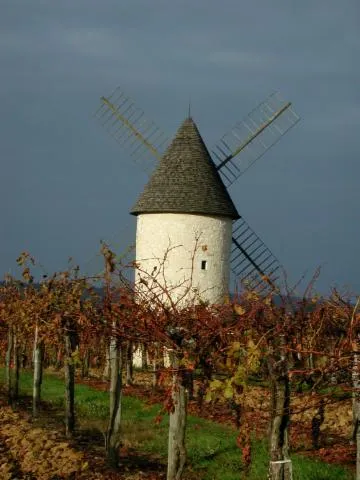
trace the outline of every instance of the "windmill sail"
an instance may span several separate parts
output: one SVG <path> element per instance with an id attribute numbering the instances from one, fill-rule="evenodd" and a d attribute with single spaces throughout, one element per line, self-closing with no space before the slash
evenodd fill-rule
<path id="1" fill-rule="evenodd" d="M 291 103 L 283 100 L 278 93 L 274 93 L 256 108 L 242 121 L 233 127 L 230 133 L 223 136 L 212 151 L 212 160 L 227 188 L 244 173 L 270 148 L 289 130 L 301 119 L 293 109 Z M 133 158 L 146 172 L 150 173 L 156 162 L 160 160 L 170 141 L 155 124 L 146 119 L 143 111 L 136 107 L 134 103 L 118 88 L 108 97 L 101 97 L 101 104 L 95 115 L 100 122 L 119 143 L 128 147 Z M 264 293 L 278 289 L 276 283 L 281 272 L 281 267 L 278 260 L 243 219 L 234 221 L 230 262 L 231 269 L 236 278 L 240 278 L 247 287 Z"/>
<path id="2" fill-rule="evenodd" d="M 226 186 L 228 187 L 247 170 L 292 127 L 301 119 L 292 108 L 292 104 L 281 99 L 279 93 L 274 93 L 267 98 L 264 102 L 259 105 L 242 121 L 233 127 L 231 131 L 222 137 L 216 146 L 212 150 L 214 162 Z"/>
<path id="3" fill-rule="evenodd" d="M 114 137 L 117 142 L 128 148 L 133 159 L 137 163 L 149 174 L 153 168 L 157 160 L 161 159 L 162 153 L 165 149 L 168 143 L 169 139 L 154 123 L 146 118 L 143 111 L 135 106 L 134 102 L 118 88 L 108 97 L 101 96 L 101 104 L 95 114 L 97 118 L 110 134 Z M 149 158 L 149 153 L 152 153 L 152 162 Z"/>
<path id="4" fill-rule="evenodd" d="M 230 267 L 236 278 L 241 279 L 243 283 L 247 288 L 255 290 L 259 292 L 272 291 L 277 289 L 276 283 L 281 272 L 281 266 L 279 262 L 269 249 L 250 227 L 244 219 L 241 218 L 233 223 L 232 245 L 230 259 Z"/>

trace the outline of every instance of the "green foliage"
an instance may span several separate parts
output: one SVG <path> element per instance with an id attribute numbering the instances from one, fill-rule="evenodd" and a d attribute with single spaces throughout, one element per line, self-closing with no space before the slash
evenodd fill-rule
<path id="1" fill-rule="evenodd" d="M 261 351 L 248 334 L 246 337 L 246 342 L 243 346 L 239 341 L 235 341 L 229 345 L 227 350 L 224 368 L 230 377 L 222 380 L 216 379 L 210 382 L 204 401 L 211 402 L 221 397 L 227 400 L 233 400 L 240 405 L 244 395 L 247 384 L 248 385 L 250 376 L 258 372 L 260 365 Z"/>

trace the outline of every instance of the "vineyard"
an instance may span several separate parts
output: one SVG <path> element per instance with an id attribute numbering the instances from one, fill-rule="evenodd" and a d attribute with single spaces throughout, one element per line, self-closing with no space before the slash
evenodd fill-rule
<path id="1" fill-rule="evenodd" d="M 91 278 L 83 276 L 76 266 L 35 283 L 31 272 L 36 261 L 25 252 L 17 260 L 22 272 L 21 282 L 8 276 L 0 288 L 0 345 L 3 362 L 0 420 L 0 478 L 71 479 L 229 479 L 360 479 L 360 411 L 359 326 L 358 302 L 334 289 L 327 298 L 315 297 L 310 283 L 302 298 L 294 298 L 290 291 L 276 299 L 269 294 L 265 297 L 245 289 L 221 305 L 189 304 L 174 300 L 174 291 L 161 286 L 156 273 L 143 280 L 138 290 L 126 279 L 123 265 L 116 263 L 114 254 L 103 244 L 105 274 Z"/>

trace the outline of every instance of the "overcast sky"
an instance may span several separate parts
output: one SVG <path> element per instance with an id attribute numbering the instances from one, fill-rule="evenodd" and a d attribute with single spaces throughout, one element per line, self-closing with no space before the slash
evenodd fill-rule
<path id="1" fill-rule="evenodd" d="M 292 282 L 322 266 L 317 288 L 324 293 L 333 285 L 347 286 L 360 293 L 360 188 L 360 5 L 359 0 L 304 0 L 297 2 L 282 0 L 116 0 L 0 0 L 0 85 L 1 231 L 0 274 L 17 272 L 15 259 L 21 251 L 27 250 L 40 261 L 49 273 L 66 267 L 68 257 L 72 256 L 84 269 L 92 273 L 100 269 L 99 239 L 108 240 L 119 253 L 135 240 L 135 219 L 128 214 L 148 177 L 131 162 L 128 154 L 91 117 L 99 105 L 99 98 L 120 85 L 164 131 L 172 136 L 186 115 L 190 95 L 193 117 L 209 147 L 270 93 L 278 89 L 285 98 L 291 100 L 302 119 L 273 149 L 231 187 L 231 194 L 239 211 L 285 267 Z"/>

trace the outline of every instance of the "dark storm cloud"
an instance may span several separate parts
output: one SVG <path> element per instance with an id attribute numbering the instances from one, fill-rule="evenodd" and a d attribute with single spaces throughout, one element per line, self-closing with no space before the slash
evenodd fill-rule
<path id="1" fill-rule="evenodd" d="M 339 2 L 335 0 L 291 2 L 262 0 L 240 3 L 236 0 L 218 1 L 164 1 L 66 0 L 61 2 L 12 0 L 2 2 L 0 20 L 0 44 L 2 127 L 0 131 L 0 152 L 2 163 L 1 188 L 3 200 L 0 208 L 3 230 L 0 263 L 2 273 L 11 268 L 20 250 L 28 249 L 51 270 L 65 267 L 66 257 L 72 255 L 83 265 L 91 265 L 100 239 L 112 237 L 120 251 L 134 240 L 134 221 L 127 213 L 139 193 L 146 178 L 128 159 L 126 153 L 100 130 L 91 117 L 100 95 L 110 93 L 118 83 L 171 135 L 185 114 L 190 95 L 194 117 L 210 146 L 237 121 L 274 89 L 279 89 L 293 101 L 303 120 L 292 131 L 231 189 L 231 193 L 240 211 L 284 264 L 292 280 L 321 264 L 325 265 L 319 288 L 325 289 L 335 282 L 348 283 L 359 291 L 358 269 L 359 245 L 358 208 L 360 197 L 357 180 L 359 174 L 360 68 L 359 4 L 357 0 Z"/>

